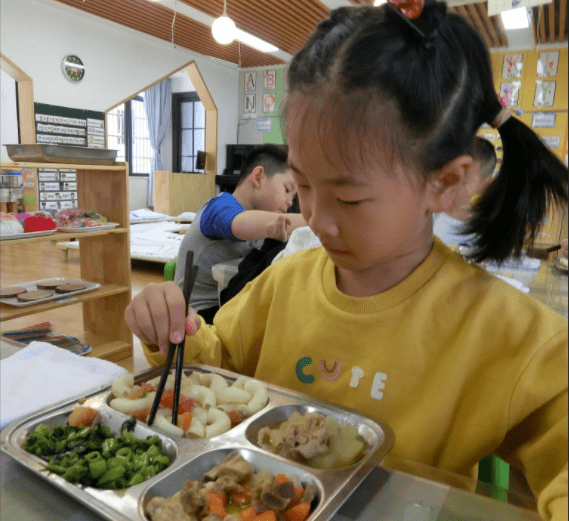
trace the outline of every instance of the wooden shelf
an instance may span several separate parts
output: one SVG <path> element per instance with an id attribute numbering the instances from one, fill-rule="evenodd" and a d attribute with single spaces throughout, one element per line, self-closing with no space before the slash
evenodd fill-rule
<path id="1" fill-rule="evenodd" d="M 67 320 L 77 323 L 77 313 L 83 317 L 77 333 L 71 333 L 85 343 L 92 345 L 93 349 L 90 355 L 115 362 L 132 356 L 133 336 L 126 323 L 124 313 L 131 300 L 131 289 L 128 190 L 128 166 L 125 162 L 108 165 L 76 164 L 67 163 L 1 162 L 2 170 L 20 170 L 24 168 L 57 168 L 74 169 L 77 174 L 77 203 L 79 207 L 102 214 L 110 222 L 119 223 L 117 228 L 97 231 L 71 232 L 56 232 L 51 235 L 1 241 L 2 248 L 21 245 L 34 251 L 42 250 L 41 244 L 64 242 L 74 239 L 82 241 L 79 258 L 80 279 L 101 284 L 100 288 L 68 298 L 21 307 L 0 304 L 0 322 L 39 314 L 49 317 L 49 312 L 58 317 L 59 323 L 55 325 L 69 333 L 66 324 Z M 27 280 L 55 277 L 59 275 L 47 263 L 41 276 Z M 22 257 L 23 268 L 27 266 L 26 262 L 33 264 L 34 252 Z M 80 305 L 60 313 L 56 311 L 61 307 Z"/>
<path id="2" fill-rule="evenodd" d="M 66 242 L 72 239 L 80 239 L 110 234 L 123 233 L 128 233 L 128 228 L 115 228 L 111 229 L 89 232 L 80 232 L 76 233 L 70 232 L 56 232 L 50 235 L 35 237 L 7 240 L 0 241 L 0 245 L 3 247 L 13 245 L 27 243 L 52 241 L 55 242 Z"/>
<path id="3" fill-rule="evenodd" d="M 0 304 L 0 322 L 13 319 L 38 313 L 65 306 L 72 305 L 123 293 L 130 293 L 130 287 L 121 286 L 112 284 L 102 284 L 101 287 L 89 292 L 78 294 L 72 297 L 59 299 L 33 305 L 18 307 L 5 304 Z"/>

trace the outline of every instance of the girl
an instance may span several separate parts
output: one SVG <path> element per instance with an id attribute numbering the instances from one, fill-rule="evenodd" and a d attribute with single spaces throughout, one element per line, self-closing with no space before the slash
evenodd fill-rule
<path id="1" fill-rule="evenodd" d="M 300 252 L 272 265 L 220 310 L 211 327 L 202 323 L 191 308 L 186 321 L 186 360 L 218 365 L 383 418 L 396 431 L 395 456 L 459 473 L 472 474 L 481 458 L 493 452 L 524 471 L 544 519 L 567 519 L 567 320 L 452 251 L 432 235 L 432 213 L 449 210 L 472 164 L 467 152 L 477 130 L 485 121 L 498 128 L 505 148 L 501 172 L 478 202 L 467 232 L 477 234 L 472 260 L 501 260 L 521 253 L 523 245 L 534 237 L 549 203 L 567 201 L 567 170 L 542 144 L 532 131 L 502 108 L 494 90 L 488 53 L 478 34 L 458 16 L 447 13 L 446 5 L 427 0 L 421 15 L 412 21 L 392 6 L 341 8 L 332 12 L 290 64 L 285 112 L 290 166 L 298 183 L 301 213 L 324 246 Z M 181 290 L 172 283 L 146 286 L 125 312 L 128 325 L 145 344 L 145 354 L 152 365 L 162 365 L 169 341 L 182 341 L 186 311 Z"/>

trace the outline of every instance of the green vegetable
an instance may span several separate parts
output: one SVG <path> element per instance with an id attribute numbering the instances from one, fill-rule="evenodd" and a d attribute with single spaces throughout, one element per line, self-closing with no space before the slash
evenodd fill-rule
<path id="1" fill-rule="evenodd" d="M 107 472 L 107 465 L 106 461 L 102 458 L 94 461 L 89 462 L 89 473 L 90 477 L 94 479 L 98 479 L 102 476 Z"/>
<path id="2" fill-rule="evenodd" d="M 156 435 L 143 439 L 137 439 L 132 432 L 137 424 L 132 418 L 123 423 L 119 436 L 114 435 L 108 427 L 100 423 L 93 427 L 72 427 L 68 425 L 58 425 L 53 428 L 41 423 L 27 437 L 22 445 L 24 449 L 38 456 L 46 461 L 46 470 L 59 475 L 70 482 L 86 486 L 110 489 L 118 489 L 136 485 L 155 475 L 170 464 L 170 458 L 162 452 L 160 438 Z"/>
<path id="3" fill-rule="evenodd" d="M 73 483 L 78 481 L 85 476 L 87 472 L 87 468 L 79 462 L 78 463 L 68 468 L 63 475 L 63 478 Z"/>
<path id="4" fill-rule="evenodd" d="M 135 473 L 130 479 L 127 483 L 127 486 L 130 487 L 138 484 L 144 482 L 146 478 L 140 473 Z"/>
<path id="5" fill-rule="evenodd" d="M 125 467 L 119 466 L 117 467 L 111 468 L 102 475 L 97 482 L 97 487 L 101 487 L 106 484 L 116 480 L 124 475 L 126 471 Z"/>

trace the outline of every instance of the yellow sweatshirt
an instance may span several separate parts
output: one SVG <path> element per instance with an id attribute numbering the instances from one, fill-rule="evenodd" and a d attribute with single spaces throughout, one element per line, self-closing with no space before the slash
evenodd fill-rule
<path id="1" fill-rule="evenodd" d="M 379 417 L 391 426 L 397 435 L 393 455 L 469 476 L 478 461 L 493 452 L 523 471 L 538 500 L 539 510 L 544 519 L 567 520 L 567 468 L 568 436 L 567 374 L 568 320 L 477 266 L 471 266 L 436 238 L 432 252 L 412 274 L 392 289 L 371 297 L 355 298 L 344 295 L 336 288 L 334 266 L 322 248 L 302 251 L 271 266 L 217 312 L 213 326 L 203 325 L 195 336 L 186 338 L 185 360 L 220 366 Z M 145 353 L 151 365 L 162 365 L 164 357 L 145 348 Z"/>

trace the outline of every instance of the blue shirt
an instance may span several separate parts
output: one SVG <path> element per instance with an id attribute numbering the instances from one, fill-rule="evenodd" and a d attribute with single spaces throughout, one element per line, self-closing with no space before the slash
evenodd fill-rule
<path id="1" fill-rule="evenodd" d="M 228 192 L 224 192 L 218 196 L 211 199 L 204 210 L 200 220 L 200 231 L 206 238 L 217 240 L 223 240 L 242 241 L 234 236 L 232 232 L 231 226 L 235 216 L 244 211 L 244 209 L 234 196 Z"/>

